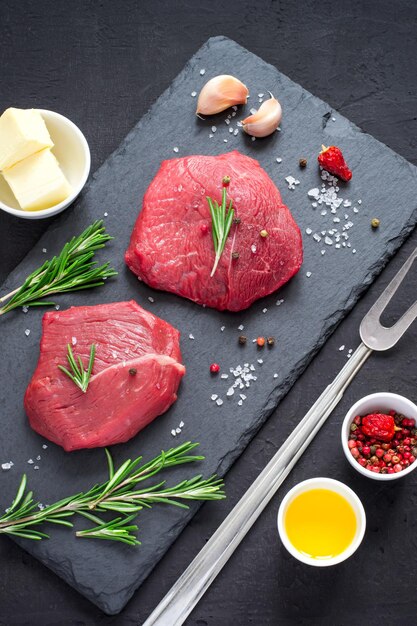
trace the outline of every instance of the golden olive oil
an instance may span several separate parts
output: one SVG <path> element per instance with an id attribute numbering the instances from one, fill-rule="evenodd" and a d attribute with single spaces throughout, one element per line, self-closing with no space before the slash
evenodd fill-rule
<path id="1" fill-rule="evenodd" d="M 294 548 L 304 555 L 317 559 L 330 559 L 344 552 L 352 542 L 355 536 L 357 525 L 356 515 L 351 505 L 344 497 L 329 489 L 312 489 L 301 493 L 292 500 L 287 507 L 284 518 L 284 524 L 287 535 Z"/>

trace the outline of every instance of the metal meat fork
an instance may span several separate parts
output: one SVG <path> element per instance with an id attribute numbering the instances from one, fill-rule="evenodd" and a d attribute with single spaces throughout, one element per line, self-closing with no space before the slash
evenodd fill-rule
<path id="1" fill-rule="evenodd" d="M 394 346 L 417 317 L 417 300 L 399 320 L 389 329 L 380 324 L 380 317 L 417 257 L 417 247 L 360 323 L 360 333 L 362 342 L 333 381 L 324 391 L 231 512 L 142 626 L 180 626 L 205 592 L 251 527 L 341 399 L 345 390 L 373 350 L 380 351 L 386 350 Z"/>

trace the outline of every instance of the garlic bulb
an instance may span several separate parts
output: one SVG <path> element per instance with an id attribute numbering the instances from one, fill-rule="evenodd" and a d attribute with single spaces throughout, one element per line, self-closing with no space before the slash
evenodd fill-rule
<path id="1" fill-rule="evenodd" d="M 242 121 L 242 125 L 245 132 L 254 137 L 265 137 L 273 133 L 279 125 L 282 118 L 282 109 L 280 103 L 270 93 L 271 97 L 268 101 L 263 102 L 257 112 Z"/>
<path id="2" fill-rule="evenodd" d="M 236 78 L 230 75 L 219 75 L 209 80 L 203 87 L 199 95 L 196 114 L 209 115 L 215 114 L 223 111 L 231 106 L 241 104 L 245 104 L 249 93 L 247 87 L 240 81 Z"/>

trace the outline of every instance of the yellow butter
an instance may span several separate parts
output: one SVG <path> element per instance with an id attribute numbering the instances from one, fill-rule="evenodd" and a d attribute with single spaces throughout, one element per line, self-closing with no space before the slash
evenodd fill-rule
<path id="1" fill-rule="evenodd" d="M 14 108 L 9 108 L 0 116 L 0 171 L 9 168 L 29 156 L 46 148 L 50 148 L 54 146 L 44 121 L 39 111 L 32 109 L 25 110 Z"/>
<path id="2" fill-rule="evenodd" d="M 34 211 L 50 208 L 66 199 L 71 194 L 72 189 L 59 166 L 58 161 L 48 148 L 24 159 L 12 167 L 3 171 L 3 176 L 11 188 L 19 204 L 23 210 Z"/>

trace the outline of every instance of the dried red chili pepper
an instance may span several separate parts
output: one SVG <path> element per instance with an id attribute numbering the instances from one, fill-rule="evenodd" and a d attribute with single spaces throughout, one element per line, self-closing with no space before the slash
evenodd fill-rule
<path id="1" fill-rule="evenodd" d="M 380 441 L 388 442 L 392 440 L 394 437 L 396 429 L 394 419 L 391 415 L 375 413 L 367 415 L 362 418 L 362 430 L 365 435 L 376 439 Z"/>

